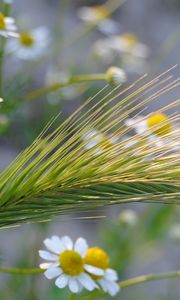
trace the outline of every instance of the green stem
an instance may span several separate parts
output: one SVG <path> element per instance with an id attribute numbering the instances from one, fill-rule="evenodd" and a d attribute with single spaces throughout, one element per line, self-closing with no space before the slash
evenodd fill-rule
<path id="1" fill-rule="evenodd" d="M 76 298 L 76 294 L 72 293 L 71 295 L 70 293 L 70 296 L 68 300 L 74 300 Z"/>
<path id="2" fill-rule="evenodd" d="M 135 285 L 150 281 L 154 281 L 158 280 L 167 279 L 173 278 L 180 277 L 180 270 L 177 271 L 169 272 L 168 273 L 152 274 L 145 275 L 136 277 L 123 281 L 122 280 L 119 284 L 121 288 L 124 288 Z"/>
<path id="3" fill-rule="evenodd" d="M 2 37 L 0 39 L 1 44 L 0 47 L 0 97 L 3 97 L 3 72 L 4 56 L 4 52 L 6 40 L 6 38 Z"/>
<path id="4" fill-rule="evenodd" d="M 1 41 L 0 58 L 0 97 L 3 97 L 3 72 L 4 58 L 5 46 L 6 42 L 6 38 L 2 37 L 1 36 Z M 5 3 L 4 6 L 4 16 L 8 17 L 10 14 L 11 5 L 9 3 Z"/>
<path id="5" fill-rule="evenodd" d="M 6 17 L 10 15 L 10 13 L 11 5 L 9 3 L 5 3 L 4 8 L 4 14 Z"/>
<path id="6" fill-rule="evenodd" d="M 130 279 L 119 282 L 120 287 L 123 288 L 124 288 L 135 285 L 150 281 L 153 281 L 167 279 L 173 278 L 180 277 L 180 270 L 176 270 L 178 271 L 166 272 L 168 273 L 151 274 L 135 277 Z M 39 268 L 12 268 L 0 267 L 0 272 L 6 273 L 17 274 L 23 275 L 24 274 L 30 275 L 37 274 L 44 272 L 44 270 Z M 70 300 L 75 299 L 75 294 L 72 294 Z"/>
<path id="7" fill-rule="evenodd" d="M 45 95 L 51 92 L 53 92 L 61 88 L 74 84 L 81 83 L 89 81 L 94 81 L 105 80 L 106 78 L 106 74 L 104 73 L 100 74 L 97 74 L 81 75 L 74 76 L 68 79 L 67 81 L 63 82 L 55 83 L 43 88 L 38 89 L 28 94 L 21 98 L 21 102 L 23 101 L 32 100 Z"/>
<path id="8" fill-rule="evenodd" d="M 44 270 L 39 268 L 14 268 L 0 267 L 0 272 L 14 274 L 25 275 L 23 274 L 29 275 L 38 274 L 44 272 Z"/>

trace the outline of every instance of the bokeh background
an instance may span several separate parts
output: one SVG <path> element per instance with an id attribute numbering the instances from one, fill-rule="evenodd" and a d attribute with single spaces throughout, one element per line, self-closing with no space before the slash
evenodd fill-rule
<path id="1" fill-rule="evenodd" d="M 13 106 L 14 94 L 20 96 L 53 82 L 54 78 L 60 80 L 64 78 L 67 73 L 78 74 L 103 73 L 112 64 L 97 59 L 92 52 L 92 48 L 95 42 L 106 37 L 97 27 L 87 30 L 87 26 L 78 17 L 78 11 L 80 7 L 102 4 L 106 1 L 60 0 L 16 0 L 13 5 L 12 14 L 17 20 L 18 27 L 23 31 L 41 26 L 49 27 L 51 35 L 51 42 L 45 58 L 35 62 L 20 61 L 13 57 L 8 57 L 5 66 L 8 105 L 3 112 L 8 119 L 8 125 L 2 131 L 0 138 L 0 169 L 3 170 L 16 156 L 22 149 L 31 143 L 47 122 L 61 111 L 60 122 L 74 111 L 88 97 L 104 86 L 105 82 L 82 84 L 63 89 L 31 101 L 27 101 L 18 106 Z M 61 216 L 52 221 L 41 224 L 29 224 L 18 227 L 4 229 L 0 231 L 0 260 L 2 265 L 24 267 L 38 266 L 40 261 L 37 252 L 42 247 L 42 242 L 44 238 L 53 234 L 62 235 L 66 234 L 74 238 L 81 236 L 86 237 L 90 244 L 102 246 L 107 250 L 112 258 L 112 266 L 118 270 L 121 280 L 143 274 L 169 271 L 180 268 L 180 233 L 175 235 L 171 234 L 173 226 L 179 223 L 179 207 L 153 204 L 130 204 L 111 207 L 91 212 L 68 216 Z M 180 0 L 127 0 L 115 10 L 111 17 L 116 23 L 119 35 L 128 32 L 134 33 L 149 50 L 149 54 L 146 58 L 144 68 L 141 72 L 127 71 L 127 82 L 137 79 L 140 73 L 149 72 L 153 76 L 180 62 L 179 54 L 180 48 Z M 0 274 L 0 299 L 5 300 L 25 299 L 30 300 L 66 299 L 66 291 L 59 291 L 52 282 L 47 282 L 42 275 L 22 277 Z M 123 290 L 115 299 L 130 300 L 180 300 L 179 279 L 148 283 Z M 167 94 L 150 105 L 148 110 L 153 111 L 179 97 L 175 89 L 171 95 Z M 121 214 L 127 209 L 133 211 L 135 218 L 135 222 L 122 221 Z M 173 72 L 176 76 L 179 72 L 178 67 Z M 120 63 L 115 61 L 116 66 L 121 67 Z"/>

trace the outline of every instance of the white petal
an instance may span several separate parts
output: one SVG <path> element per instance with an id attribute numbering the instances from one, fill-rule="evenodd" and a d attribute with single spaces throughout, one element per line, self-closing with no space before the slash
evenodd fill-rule
<path id="1" fill-rule="evenodd" d="M 78 252 L 82 257 L 85 257 L 88 247 L 88 245 L 85 239 L 81 238 L 78 238 L 75 243 L 74 250 Z"/>
<path id="2" fill-rule="evenodd" d="M 70 250 L 72 250 L 73 246 L 73 242 L 72 241 L 68 236 L 65 236 L 61 238 L 61 240 L 65 248 L 65 249 Z"/>
<path id="3" fill-rule="evenodd" d="M 42 269 L 48 269 L 51 265 L 51 263 L 42 263 L 38 266 Z"/>
<path id="4" fill-rule="evenodd" d="M 53 267 L 51 268 L 59 267 L 59 262 L 48 262 L 46 263 L 41 263 L 40 266 L 41 269 L 47 269 Z"/>
<path id="5" fill-rule="evenodd" d="M 69 278 L 70 277 L 64 274 L 63 274 L 61 275 L 57 278 L 55 282 L 56 286 L 60 288 L 65 288 L 63 287 L 67 286 Z"/>
<path id="6" fill-rule="evenodd" d="M 142 120 L 142 121 L 134 125 L 134 127 L 136 130 L 138 134 L 140 134 L 144 133 L 144 131 L 148 130 L 147 121 L 146 120 Z"/>
<path id="7" fill-rule="evenodd" d="M 116 271 L 112 269 L 106 269 L 104 277 L 105 277 L 105 279 L 112 281 L 117 281 L 118 280 L 118 276 Z"/>
<path id="8" fill-rule="evenodd" d="M 102 279 L 99 279 L 98 282 L 105 293 L 106 291 L 107 293 L 107 283 L 106 285 L 107 281 L 107 279 L 106 281 L 103 277 Z"/>
<path id="9" fill-rule="evenodd" d="M 63 272 L 61 268 L 54 268 L 50 267 L 52 268 L 48 268 L 48 270 L 46 270 L 44 274 L 48 279 L 52 279 L 58 276 Z"/>
<path id="10" fill-rule="evenodd" d="M 45 239 L 44 242 L 45 245 L 48 249 L 49 250 L 57 254 L 60 254 L 64 249 L 63 245 L 61 241 L 57 236 L 54 236 L 50 239 Z"/>
<path id="11" fill-rule="evenodd" d="M 96 288 L 98 288 L 97 284 L 95 283 L 93 279 L 91 279 L 91 278 L 88 274 L 82 273 L 77 277 L 77 278 L 81 285 L 87 289 L 88 291 L 92 291 L 93 290 Z"/>
<path id="12" fill-rule="evenodd" d="M 118 284 L 114 282 L 109 281 L 104 279 L 102 279 L 98 280 L 98 281 L 104 291 L 109 293 L 111 296 L 115 296 L 120 290 L 120 288 Z"/>
<path id="13" fill-rule="evenodd" d="M 94 275 L 101 276 L 105 275 L 104 274 L 104 270 L 101 269 L 93 266 L 91 265 L 85 264 L 84 267 L 85 270 L 90 273 Z"/>
<path id="14" fill-rule="evenodd" d="M 78 282 L 76 278 L 70 278 L 69 281 L 69 288 L 72 293 L 78 293 L 80 291 L 80 287 Z"/>
<path id="15" fill-rule="evenodd" d="M 50 253 L 50 252 L 42 250 L 39 250 L 39 256 L 44 259 L 47 260 L 52 261 L 54 261 L 58 260 L 58 256 Z"/>

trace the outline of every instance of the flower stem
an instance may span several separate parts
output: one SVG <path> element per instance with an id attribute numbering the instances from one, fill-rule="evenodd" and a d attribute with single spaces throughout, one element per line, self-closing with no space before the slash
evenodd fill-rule
<path id="1" fill-rule="evenodd" d="M 124 288 L 135 285 L 150 281 L 153 281 L 167 279 L 173 278 L 180 277 L 180 270 L 176 270 L 178 271 L 166 272 L 168 273 L 151 274 L 135 277 L 130 279 L 119 282 L 120 287 L 123 288 Z M 38 274 L 44 272 L 44 270 L 39 268 L 14 268 L 0 267 L 0 272 L 13 274 L 26 275 L 24 274 L 29 275 Z M 71 300 L 75 299 L 76 294 L 71 294 L 69 300 Z"/>
<path id="2" fill-rule="evenodd" d="M 166 273 L 154 274 L 150 274 L 142 276 L 135 277 L 124 281 L 121 281 L 119 284 L 121 288 L 124 288 L 135 285 L 150 281 L 154 281 L 158 280 L 167 279 L 173 278 L 180 277 L 180 270 L 176 271 Z"/>
<path id="3" fill-rule="evenodd" d="M 71 295 L 70 293 L 70 296 L 68 300 L 74 300 L 76 298 L 76 294 L 72 293 Z"/>
<path id="4" fill-rule="evenodd" d="M 4 14 L 6 17 L 10 15 L 10 13 L 11 5 L 9 3 L 5 3 L 4 8 Z"/>
<path id="5" fill-rule="evenodd" d="M 4 55 L 6 42 L 6 38 L 5 37 L 1 37 L 1 39 L 0 44 L 1 42 L 0 49 L 0 97 L 3 97 L 3 73 L 4 69 L 3 71 L 4 59 Z M 9 3 L 5 3 L 4 6 L 4 16 L 8 17 L 10 13 L 11 5 Z"/>
<path id="6" fill-rule="evenodd" d="M 5 47 L 6 39 L 5 37 L 1 37 L 0 40 L 0 97 L 3 97 L 3 73 L 4 57 L 4 51 Z"/>
<path id="7" fill-rule="evenodd" d="M 14 274 L 24 275 L 25 274 L 29 275 L 38 274 L 44 272 L 44 270 L 39 268 L 14 268 L 0 267 L 0 272 Z"/>
<path id="8" fill-rule="evenodd" d="M 96 74 L 82 75 L 73 76 L 66 81 L 64 82 L 55 83 L 43 88 L 38 89 L 28 94 L 21 98 L 21 102 L 23 101 L 32 100 L 45 95 L 51 92 L 53 92 L 61 88 L 74 84 L 81 83 L 89 81 L 94 81 L 105 80 L 106 78 L 106 74 L 104 73 L 100 74 Z"/>

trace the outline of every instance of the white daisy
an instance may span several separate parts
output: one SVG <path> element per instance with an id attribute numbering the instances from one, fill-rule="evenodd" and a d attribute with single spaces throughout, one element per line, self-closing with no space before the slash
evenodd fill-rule
<path id="1" fill-rule="evenodd" d="M 114 35 L 104 39 L 101 39 L 95 42 L 92 49 L 95 56 L 100 59 L 109 64 L 114 62 L 120 58 L 121 60 L 121 64 L 127 71 L 141 73 L 146 69 L 147 64 L 146 60 L 149 54 L 149 48 L 144 44 L 140 42 L 137 36 L 131 33 L 125 33 L 121 35 Z"/>
<path id="2" fill-rule="evenodd" d="M 150 134 L 154 134 L 161 137 L 171 132 L 172 128 L 172 126 L 168 118 L 165 114 L 156 112 L 158 113 L 153 113 L 148 117 L 147 118 L 142 116 L 135 118 L 131 119 L 127 119 L 125 122 L 126 126 L 127 126 L 133 129 L 137 132 L 137 134 L 143 135 Z"/>
<path id="3" fill-rule="evenodd" d="M 20 59 L 27 60 L 36 60 L 43 56 L 46 52 L 50 43 L 50 35 L 48 29 L 44 27 L 40 27 L 29 32 L 22 32 L 20 33 L 18 38 L 10 41 L 9 42 L 7 46 L 7 50 L 12 53 L 13 53 L 13 55 Z"/>
<path id="4" fill-rule="evenodd" d="M 119 24 L 113 20 L 109 18 L 110 13 L 109 12 L 108 8 L 104 5 L 94 5 L 96 6 L 86 7 L 81 7 L 78 11 L 78 16 L 80 19 L 88 24 L 95 24 L 102 33 L 107 34 L 115 34 L 118 32 Z"/>
<path id="5" fill-rule="evenodd" d="M 178 127 L 174 124 L 172 124 L 171 120 L 164 114 L 160 112 L 156 112 L 147 117 L 140 116 L 135 118 L 125 120 L 125 125 L 136 132 L 137 133 L 136 140 L 132 141 L 136 143 L 144 141 L 149 149 L 153 149 L 155 147 L 161 149 L 165 146 L 166 150 L 166 152 L 168 151 L 169 153 L 174 152 L 178 152 L 180 151 L 180 147 L 178 137 L 180 134 Z M 128 138 L 127 140 L 127 147 L 128 145 Z"/>
<path id="6" fill-rule="evenodd" d="M 112 37 L 111 38 L 111 48 L 122 53 L 129 53 L 134 56 L 137 57 L 141 57 L 145 58 L 148 56 L 149 52 L 149 48 L 144 44 L 140 42 L 138 37 L 133 33 L 127 32 L 126 32 L 117 37 L 117 35 Z"/>
<path id="7" fill-rule="evenodd" d="M 98 154 L 102 152 L 103 150 L 108 148 L 109 147 L 110 147 L 117 142 L 117 138 L 114 136 L 109 136 L 104 134 L 97 130 L 93 128 L 89 128 L 88 130 L 83 133 L 82 137 L 83 143 L 84 141 L 84 146 L 86 150 L 89 150 L 94 148 L 94 154 Z"/>
<path id="8" fill-rule="evenodd" d="M 120 291 L 120 287 L 118 283 L 117 284 L 118 277 L 116 271 L 112 269 L 108 268 L 110 259 L 109 258 L 109 257 L 105 251 L 98 247 L 91 247 L 93 248 L 89 248 L 84 259 L 86 264 L 90 265 L 92 266 L 88 269 L 89 274 L 91 274 L 92 278 L 94 278 L 103 291 L 108 293 L 112 296 L 114 296 Z M 91 267 L 95 267 L 98 269 L 103 271 L 103 275 L 99 276 L 94 275 L 93 271 L 93 269 L 91 273 Z"/>
<path id="9" fill-rule="evenodd" d="M 57 278 L 55 282 L 56 286 L 60 288 L 65 288 L 67 285 L 72 293 L 78 293 L 84 288 L 91 291 L 99 287 L 86 271 L 90 268 L 93 274 L 98 275 L 102 275 L 103 271 L 85 264 L 84 260 L 88 247 L 86 240 L 82 238 L 77 239 L 74 245 L 71 239 L 67 236 L 60 238 L 57 236 L 52 236 L 51 238 L 43 240 L 45 245 L 49 251 L 40 250 L 39 253 L 40 257 L 46 260 L 48 262 L 40 264 L 40 268 L 46 269 L 44 275 L 49 279 Z"/>
<path id="10" fill-rule="evenodd" d="M 7 38 L 9 36 L 13 37 L 17 37 L 18 36 L 16 32 L 17 28 L 15 24 L 15 22 L 13 18 L 4 16 L 0 11 L 0 35 Z"/>

